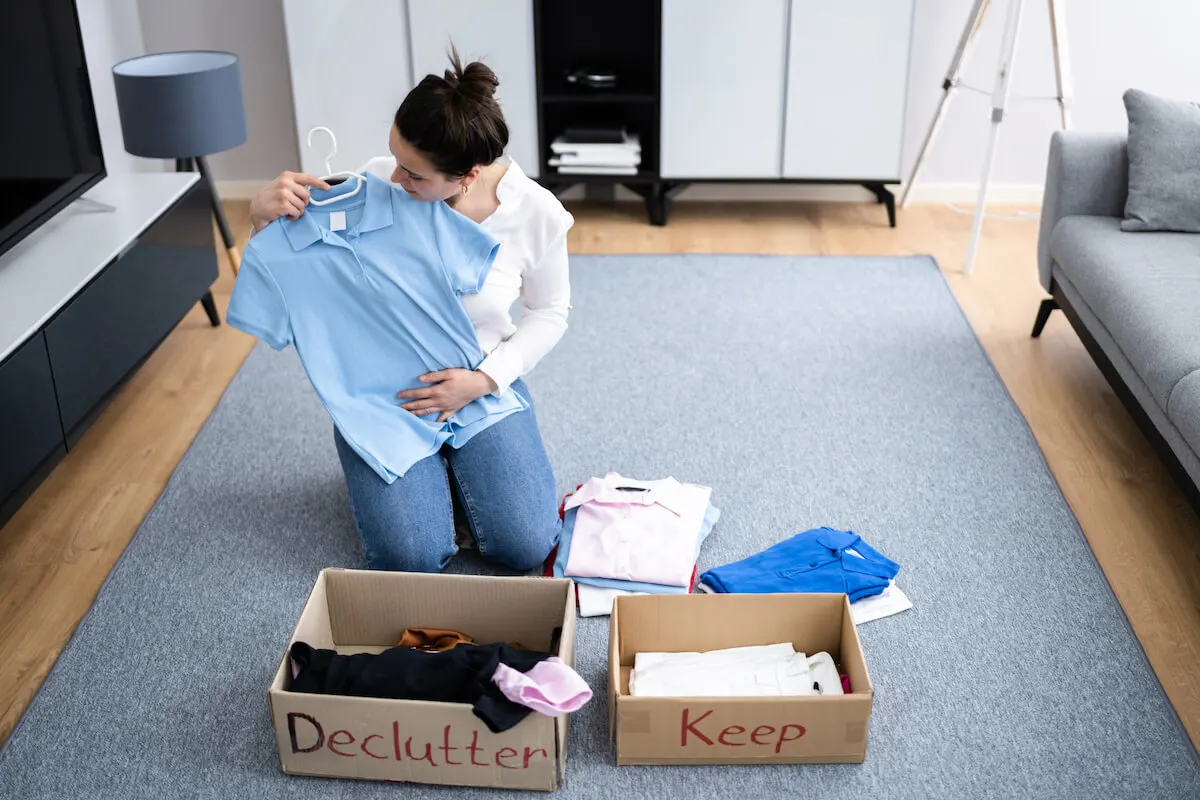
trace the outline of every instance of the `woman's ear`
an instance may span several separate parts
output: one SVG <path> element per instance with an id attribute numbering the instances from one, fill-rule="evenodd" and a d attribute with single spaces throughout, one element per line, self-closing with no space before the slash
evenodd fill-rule
<path id="1" fill-rule="evenodd" d="M 462 191 L 464 194 L 470 191 L 473 184 L 479 177 L 481 170 L 481 168 L 477 165 L 470 169 L 460 180 Z"/>

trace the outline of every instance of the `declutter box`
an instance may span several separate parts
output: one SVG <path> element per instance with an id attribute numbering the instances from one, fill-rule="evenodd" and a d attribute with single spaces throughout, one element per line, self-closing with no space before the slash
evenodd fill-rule
<path id="1" fill-rule="evenodd" d="M 618 597 L 610 619 L 609 701 L 610 729 L 618 765 L 678 764 L 817 763 L 849 763 L 865 761 L 869 717 L 873 701 L 873 689 L 846 594 L 783 594 L 765 595 L 697 594 Z M 786 643 L 810 656 L 825 650 L 850 679 L 852 694 L 786 697 L 640 697 L 629 694 L 629 678 L 638 652 L 702 652 L 744 646 Z"/>
<path id="2" fill-rule="evenodd" d="M 554 718 L 534 713 L 506 732 L 492 733 L 467 704 L 368 698 L 291 692 L 289 658 L 286 650 L 268 692 L 269 709 L 276 735 L 282 770 L 290 774 L 439 784 L 554 790 L 564 778 L 568 717 Z M 517 643 L 531 649 L 549 651 L 556 627 L 562 630 L 555 654 L 573 667 L 576 624 L 573 582 L 566 579 L 446 575 L 339 569 L 330 568 L 319 575 L 288 645 L 298 640 L 345 654 L 380 651 L 396 645 L 405 627 L 441 628 L 462 631 L 480 643 Z"/>

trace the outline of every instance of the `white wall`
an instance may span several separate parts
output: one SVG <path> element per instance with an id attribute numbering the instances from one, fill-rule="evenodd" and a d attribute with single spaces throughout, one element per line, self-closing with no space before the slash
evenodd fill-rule
<path id="1" fill-rule="evenodd" d="M 1195 39 L 1200 29 L 1200 1 L 1179 0 L 1059 0 L 1064 2 L 1075 92 L 1074 128 L 1085 130 L 1127 130 L 1121 94 L 1132 86 L 1179 99 L 1200 100 L 1200 62 Z M 918 0 L 914 25 L 904 152 L 905 169 L 910 169 L 942 93 L 941 85 L 971 5 L 970 0 Z M 957 94 L 922 177 L 922 182 L 977 184 L 981 174 L 990 114 L 991 98 L 964 91 Z M 993 180 L 1001 184 L 1042 184 L 1049 136 L 1059 123 L 1056 102 L 1011 99 L 1002 129 Z M 1014 95 L 1053 96 L 1055 88 L 1048 22 L 1048 4 L 1043 0 L 1027 0 L 1012 78 Z M 1002 0 L 992 0 L 963 81 L 991 92 L 1007 4 Z"/>
<path id="2" fill-rule="evenodd" d="M 1126 124 L 1121 92 L 1133 86 L 1180 99 L 1200 99 L 1200 56 L 1196 56 L 1195 35 L 1200 29 L 1200 2 L 1186 0 L 1065 0 L 1076 94 L 1075 128 L 1093 130 L 1125 130 Z M 147 50 L 208 47 L 230 50 L 241 56 L 250 138 L 246 146 L 212 159 L 217 178 L 252 181 L 263 180 L 299 164 L 280 1 L 274 0 L 138 0 L 144 41 Z M 941 94 L 941 83 L 972 0 L 917 0 L 905 127 L 904 166 L 907 174 Z M 993 179 L 1002 193 L 1005 186 L 1030 187 L 1042 183 L 1049 136 L 1058 124 L 1054 102 L 1012 100 L 1002 135 Z M 975 184 L 979 180 L 991 104 L 987 97 L 963 91 L 955 100 L 921 182 L 944 184 Z M 1014 94 L 1050 96 L 1054 87 L 1045 1 L 1028 0 L 1014 73 Z M 974 56 L 965 73 L 966 82 L 991 90 L 1005 9 L 1005 0 L 992 0 L 993 7 L 978 36 Z M 353 42 L 312 42 L 312 47 L 353 47 Z M 133 0 L 80 0 L 126 7 Z"/>
<path id="3" fill-rule="evenodd" d="M 191 49 L 211 49 L 231 52 L 239 56 L 248 132 L 247 143 L 236 149 L 210 157 L 209 162 L 217 180 L 256 180 L 272 177 L 283 170 L 297 168 L 298 158 L 281 0 L 137 0 L 146 52 Z M 353 41 L 323 42 L 311 42 L 312 47 L 354 47 Z"/>
<path id="4" fill-rule="evenodd" d="M 76 0 L 88 69 L 107 172 L 111 174 L 124 174 L 137 171 L 157 171 L 163 169 L 163 163 L 130 156 L 124 148 L 111 69 L 114 64 L 122 60 L 140 55 L 145 52 L 136 0 Z"/>

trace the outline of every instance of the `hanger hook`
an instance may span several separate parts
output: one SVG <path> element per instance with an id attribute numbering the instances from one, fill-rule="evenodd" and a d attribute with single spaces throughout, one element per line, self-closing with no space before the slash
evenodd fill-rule
<path id="1" fill-rule="evenodd" d="M 336 137 L 330 129 L 324 126 L 317 126 L 309 130 L 307 137 L 307 145 L 310 149 L 313 145 L 313 135 L 318 132 L 324 132 L 330 137 L 332 149 L 330 153 L 324 159 L 327 175 L 333 172 L 331 165 L 332 159 L 337 155 L 337 142 Z"/>

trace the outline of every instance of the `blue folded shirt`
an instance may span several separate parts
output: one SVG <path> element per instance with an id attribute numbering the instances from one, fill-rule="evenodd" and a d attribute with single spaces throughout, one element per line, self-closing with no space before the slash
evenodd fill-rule
<path id="1" fill-rule="evenodd" d="M 748 558 L 705 571 L 699 580 L 715 593 L 846 593 L 851 602 L 882 593 L 898 572 L 900 565 L 884 556 L 854 533 L 823 527 L 798 534 Z"/>

